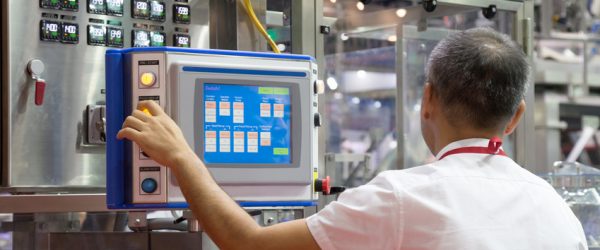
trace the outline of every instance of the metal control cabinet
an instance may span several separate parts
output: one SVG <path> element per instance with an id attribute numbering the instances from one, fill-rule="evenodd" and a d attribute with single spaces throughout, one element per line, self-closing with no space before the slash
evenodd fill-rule
<path id="1" fill-rule="evenodd" d="M 174 48 L 141 48 L 139 49 L 109 50 L 106 55 L 107 75 L 107 194 L 109 208 L 177 208 L 188 207 L 175 179 L 167 167 L 159 165 L 143 154 L 136 144 L 125 141 L 116 141 L 116 135 L 126 116 L 136 109 L 138 101 L 150 99 L 158 102 L 161 106 L 180 126 L 187 141 L 206 164 L 212 175 L 225 191 L 243 206 L 315 206 L 317 197 L 313 185 L 318 169 L 318 134 L 317 67 L 314 59 L 308 56 L 215 50 L 201 50 Z M 202 95 L 206 84 L 219 84 L 224 86 L 251 87 L 286 90 L 289 100 L 289 148 L 282 153 L 290 156 L 289 161 L 275 164 L 244 162 L 229 163 L 211 162 L 204 158 L 209 151 L 217 153 L 217 157 L 235 157 L 251 152 L 251 132 L 243 132 L 253 126 L 241 121 L 236 125 L 236 112 L 240 112 L 240 118 L 250 120 L 250 101 L 237 103 L 241 108 L 236 111 L 236 102 L 226 104 L 224 114 L 228 117 L 233 114 L 234 126 L 220 131 L 210 131 L 221 137 L 220 132 L 227 132 L 225 137 L 231 136 L 229 132 L 240 132 L 242 137 L 240 151 L 232 150 L 229 144 L 226 149 L 209 145 L 209 141 L 216 143 L 216 139 L 211 140 L 208 135 L 209 117 L 215 114 L 212 106 L 218 102 L 208 102 Z M 227 98 L 241 98 L 220 89 Z M 256 155 L 264 160 L 269 160 L 269 156 Z M 267 117 L 272 113 L 269 106 Z M 277 109 L 273 107 L 273 118 Z"/>
<path id="2" fill-rule="evenodd" d="M 105 146 L 100 135 L 90 142 L 87 130 L 104 130 L 101 124 L 103 113 L 100 107 L 105 104 L 104 54 L 108 48 L 126 48 L 134 46 L 189 46 L 193 48 L 208 48 L 209 9 L 208 1 L 194 0 L 106 0 L 102 1 L 90 0 L 2 0 L 1 4 L 2 18 L 2 178 L 0 186 L 21 192 L 103 192 L 105 184 Z M 44 64 L 44 71 L 38 76 L 46 82 L 43 103 L 39 106 L 35 104 L 36 83 L 28 71 L 28 63 L 35 58 Z M 96 122 L 88 127 L 88 116 L 93 116 Z"/>

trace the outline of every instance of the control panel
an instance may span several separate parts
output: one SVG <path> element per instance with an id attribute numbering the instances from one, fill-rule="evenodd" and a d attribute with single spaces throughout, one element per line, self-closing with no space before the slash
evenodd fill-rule
<path id="1" fill-rule="evenodd" d="M 175 178 L 168 167 L 159 165 L 151 159 L 134 143 L 119 141 L 114 138 L 126 116 L 135 110 L 138 102 L 144 100 L 154 100 L 169 114 L 180 127 L 188 143 L 208 168 L 212 175 L 225 191 L 244 206 L 313 206 L 317 197 L 314 177 L 317 171 L 318 137 L 318 111 L 316 75 L 317 71 L 316 62 L 309 56 L 211 50 L 168 48 L 137 48 L 107 51 L 107 193 L 110 208 L 141 207 L 186 207 L 187 205 Z"/>
<path id="2" fill-rule="evenodd" d="M 40 40 L 46 42 L 56 42 L 66 44 L 78 44 L 81 40 L 90 46 L 98 46 L 122 48 L 127 47 L 161 47 L 165 46 L 184 47 L 191 47 L 191 39 L 189 26 L 192 21 L 191 9 L 189 0 L 176 0 L 172 1 L 160 0 L 39 0 L 39 7 L 44 10 L 40 24 Z M 89 14 L 84 17 L 78 14 L 82 10 Z M 67 15 L 61 11 L 68 11 Z M 171 19 L 166 19 L 170 15 Z"/>

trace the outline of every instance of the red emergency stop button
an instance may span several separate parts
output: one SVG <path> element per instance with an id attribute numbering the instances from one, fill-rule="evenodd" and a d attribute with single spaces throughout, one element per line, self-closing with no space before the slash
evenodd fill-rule
<path id="1" fill-rule="evenodd" d="M 328 175 L 326 178 L 322 179 L 316 179 L 315 182 L 315 190 L 316 192 L 320 192 L 325 195 L 331 194 L 330 193 L 331 189 L 331 185 L 330 178 Z"/>

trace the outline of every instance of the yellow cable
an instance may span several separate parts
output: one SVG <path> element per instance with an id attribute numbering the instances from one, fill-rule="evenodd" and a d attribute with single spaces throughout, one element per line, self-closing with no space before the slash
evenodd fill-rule
<path id="1" fill-rule="evenodd" d="M 271 37 L 270 37 L 265 29 L 258 19 L 255 14 L 252 6 L 250 2 L 250 0 L 244 0 L 245 5 L 247 14 L 254 25 L 265 38 L 274 52 L 277 53 L 281 53 L 281 52 Z"/>

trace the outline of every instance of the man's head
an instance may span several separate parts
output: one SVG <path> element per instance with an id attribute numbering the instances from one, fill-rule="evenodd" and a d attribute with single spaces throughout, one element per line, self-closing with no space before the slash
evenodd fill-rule
<path id="1" fill-rule="evenodd" d="M 524 110 L 524 104 L 523 100 L 528 80 L 529 68 L 526 58 L 520 47 L 507 36 L 496 32 L 488 28 L 476 28 L 450 35 L 435 47 L 429 59 L 427 70 L 427 83 L 425 89 L 421 113 L 423 134 L 428 145 L 433 152 L 437 152 L 438 148 L 434 147 L 438 137 L 453 133 L 458 136 L 477 136 L 509 134 L 513 131 Z"/>

